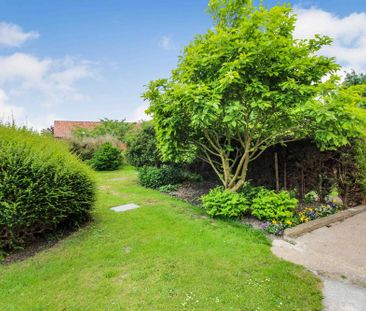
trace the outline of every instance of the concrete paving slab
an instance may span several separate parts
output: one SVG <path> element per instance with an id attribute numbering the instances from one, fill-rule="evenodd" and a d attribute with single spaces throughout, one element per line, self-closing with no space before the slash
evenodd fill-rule
<path id="1" fill-rule="evenodd" d="M 346 284 L 342 282 L 329 279 L 323 279 L 324 287 L 323 291 L 325 296 L 324 303 L 325 311 L 366 311 L 366 288 L 358 287 L 350 284 Z"/>
<path id="2" fill-rule="evenodd" d="M 272 246 L 272 252 L 279 257 L 284 259 L 304 266 L 318 275 L 321 275 L 324 285 L 324 305 L 326 311 L 366 311 L 366 211 L 341 221 L 305 234 L 297 238 L 286 241 L 282 239 L 274 239 Z"/>
<path id="3" fill-rule="evenodd" d="M 132 203 L 131 204 L 127 204 L 111 208 L 111 210 L 112 210 L 119 213 L 122 212 L 123 212 L 135 209 L 140 208 L 140 206 L 136 204 Z"/>
<path id="4" fill-rule="evenodd" d="M 332 275 L 337 274 L 343 277 L 346 277 L 352 281 L 356 280 L 356 284 L 362 283 L 366 284 L 366 212 L 365 212 L 329 226 L 318 229 L 292 240 L 293 242 L 289 243 L 281 239 L 274 240 L 272 248 L 273 253 L 282 258 L 305 266 L 311 270 L 326 274 Z"/>

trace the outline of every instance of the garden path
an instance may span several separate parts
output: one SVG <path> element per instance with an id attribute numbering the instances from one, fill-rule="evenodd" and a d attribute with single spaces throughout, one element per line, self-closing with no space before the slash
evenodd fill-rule
<path id="1" fill-rule="evenodd" d="M 348 311 L 366 311 L 366 211 L 340 222 L 324 227 L 303 235 L 291 241 L 285 241 L 281 239 L 277 239 L 273 241 L 272 252 L 279 257 L 306 267 L 323 278 L 326 310 Z"/>

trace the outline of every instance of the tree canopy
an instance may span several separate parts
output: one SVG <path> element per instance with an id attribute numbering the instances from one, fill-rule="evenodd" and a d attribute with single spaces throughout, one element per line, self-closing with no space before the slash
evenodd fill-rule
<path id="1" fill-rule="evenodd" d="M 359 93 L 350 94 L 346 89 L 338 87 L 338 79 L 335 74 L 339 68 L 334 59 L 316 54 L 322 47 L 331 44 L 331 38 L 316 35 L 313 39 L 299 40 L 293 37 L 296 18 L 289 6 L 276 6 L 268 10 L 263 6 L 255 7 L 242 0 L 210 0 L 209 9 L 214 19 L 215 27 L 205 34 L 197 36 L 186 48 L 170 78 L 151 81 L 143 97 L 150 102 L 149 112 L 153 115 L 160 150 L 164 159 L 178 162 L 191 160 L 198 156 L 210 163 L 225 187 L 237 191 L 245 182 L 249 163 L 259 157 L 269 146 L 312 136 L 322 149 L 334 148 L 348 143 L 350 138 L 359 135 L 363 129 L 363 120 L 356 105 Z"/>

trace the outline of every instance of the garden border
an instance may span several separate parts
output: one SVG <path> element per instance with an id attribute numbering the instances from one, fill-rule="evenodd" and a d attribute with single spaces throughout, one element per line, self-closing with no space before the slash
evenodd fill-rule
<path id="1" fill-rule="evenodd" d="M 320 228 L 337 222 L 342 221 L 348 218 L 363 212 L 366 212 L 366 205 L 359 205 L 359 206 L 345 210 L 329 216 L 321 218 L 305 223 L 299 225 L 292 228 L 289 228 L 284 231 L 284 238 L 296 238 L 306 233 L 308 233 Z"/>

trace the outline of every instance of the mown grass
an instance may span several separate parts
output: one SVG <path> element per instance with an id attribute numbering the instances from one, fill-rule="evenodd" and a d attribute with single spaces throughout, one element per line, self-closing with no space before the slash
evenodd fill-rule
<path id="1" fill-rule="evenodd" d="M 0 267 L 0 310 L 161 310 L 307 310 L 321 310 L 321 294 L 319 282 L 315 277 L 301 267 L 279 260 L 271 254 L 269 242 L 262 233 L 241 225 L 232 224 L 207 218 L 197 209 L 188 204 L 155 191 L 144 189 L 137 184 L 135 171 L 130 167 L 116 172 L 98 173 L 99 191 L 94 223 L 62 241 L 52 248 L 24 261 Z M 131 202 L 139 204 L 143 208 L 119 214 L 110 211 L 110 207 Z"/>

